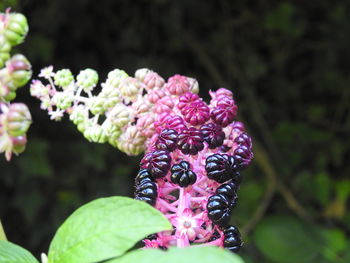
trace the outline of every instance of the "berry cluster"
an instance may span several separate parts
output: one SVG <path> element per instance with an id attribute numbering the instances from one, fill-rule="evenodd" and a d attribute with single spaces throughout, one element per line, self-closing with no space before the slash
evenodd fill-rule
<path id="1" fill-rule="evenodd" d="M 12 47 L 22 43 L 28 31 L 28 26 L 26 18 L 22 14 L 16 13 L 10 13 L 9 9 L 4 13 L 0 13 L 0 153 L 4 152 L 7 160 L 10 160 L 13 153 L 18 154 L 24 151 L 27 141 L 26 134 L 31 122 L 31 115 L 26 105 L 22 103 L 10 103 L 15 99 L 17 89 L 25 85 L 31 77 L 32 72 L 30 63 L 22 54 L 16 54 L 10 57 L 10 52 Z"/>
<path id="2" fill-rule="evenodd" d="M 171 233 L 167 232 L 159 233 L 151 239 L 145 239 L 146 247 L 153 247 L 166 248 L 173 245 L 181 247 L 196 244 L 218 245 L 226 248 L 233 252 L 237 252 L 242 244 L 241 238 L 237 228 L 229 225 L 230 219 L 233 209 L 237 203 L 237 193 L 241 180 L 240 171 L 248 165 L 253 157 L 251 139 L 244 130 L 243 124 L 234 120 L 237 110 L 231 91 L 221 89 L 216 92 L 211 92 L 212 99 L 209 105 L 202 101 L 196 93 L 184 92 L 179 98 L 174 99 L 176 105 L 172 110 L 159 115 L 155 122 L 157 128 L 154 135 L 146 141 L 147 152 L 141 162 L 141 169 L 136 179 L 136 188 L 135 195 L 136 199 L 143 200 L 151 204 L 164 213 L 173 225 L 175 230 Z"/>
<path id="3" fill-rule="evenodd" d="M 110 72 L 100 91 L 92 93 L 98 81 L 98 74 L 90 69 L 81 71 L 76 79 L 68 69 L 53 72 L 52 66 L 42 70 L 40 75 L 48 80 L 49 84 L 45 86 L 38 80 L 33 81 L 30 93 L 42 101 L 42 108 L 47 109 L 52 119 L 59 119 L 67 112 L 70 118 L 89 141 L 101 143 L 107 142 L 132 156 L 145 151 L 135 183 L 135 198 L 153 205 L 167 217 L 175 228 L 172 232 L 161 232 L 151 238 L 145 240 L 146 247 L 166 248 L 172 246 L 184 247 L 193 244 L 202 244 L 222 246 L 235 252 L 242 246 L 238 229 L 229 225 L 230 217 L 233 209 L 237 202 L 237 192 L 241 179 L 240 171 L 248 166 L 253 157 L 251 139 L 246 133 L 243 124 L 234 120 L 237 114 L 237 108 L 231 91 L 222 88 L 214 92 L 210 92 L 211 100 L 209 105 L 198 96 L 198 83 L 194 79 L 175 74 L 166 81 L 155 72 L 147 69 L 137 70 L 134 77 L 130 77 L 126 72 L 117 69 Z"/>

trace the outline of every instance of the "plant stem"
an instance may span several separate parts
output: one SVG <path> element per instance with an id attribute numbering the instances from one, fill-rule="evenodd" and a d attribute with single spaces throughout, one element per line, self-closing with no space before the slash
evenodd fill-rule
<path id="1" fill-rule="evenodd" d="M 0 240 L 5 240 L 6 241 L 7 240 L 6 235 L 2 226 L 1 221 L 0 220 Z"/>

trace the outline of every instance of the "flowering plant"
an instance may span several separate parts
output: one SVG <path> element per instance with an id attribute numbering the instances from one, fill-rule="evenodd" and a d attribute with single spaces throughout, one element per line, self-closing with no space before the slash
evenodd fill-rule
<path id="1" fill-rule="evenodd" d="M 96 71 L 89 69 L 82 70 L 75 78 L 68 68 L 54 72 L 52 65 L 40 71 L 39 76 L 47 80 L 46 85 L 39 80 L 33 80 L 30 89 L 31 95 L 41 100 L 41 108 L 48 111 L 51 119 L 58 121 L 66 114 L 89 142 L 108 143 L 129 155 L 137 155 L 145 151 L 135 182 L 135 199 L 114 197 L 96 200 L 78 209 L 58 230 L 50 246 L 48 256 L 42 254 L 42 262 L 132 262 L 143 257 L 148 263 L 159 257 L 171 262 L 177 260 L 180 252 L 173 247 L 194 247 L 181 251 L 184 262 L 190 262 L 192 255 L 207 254 L 206 262 L 217 259 L 223 262 L 240 262 L 238 258 L 211 246 L 223 247 L 232 252 L 237 253 L 242 245 L 241 235 L 237 227 L 229 224 L 231 214 L 237 202 L 237 194 L 242 178 L 240 172 L 249 165 L 253 157 L 251 139 L 241 122 L 236 121 L 237 107 L 231 91 L 223 88 L 210 92 L 211 100 L 209 105 L 198 96 L 199 86 L 195 79 L 176 74 L 166 81 L 154 71 L 147 69 L 137 70 L 133 78 L 119 68 L 110 72 L 100 91 L 96 89 L 99 77 Z M 3 70 L 1 106 L 1 150 L 6 152 L 6 156 L 9 160 L 12 152 L 17 154 L 24 149 L 26 132 L 30 123 L 30 113 L 24 104 L 9 104 L 15 95 L 16 88 L 25 84 L 31 76 L 30 63 L 21 55 L 16 55 L 7 61 Z M 0 258 L 9 262 L 38 262 L 29 252 L 9 242 L 0 241 Z M 13 25 L 10 14 L 6 13 L 2 17 L 4 33 L 12 44 L 19 44 L 15 37 L 26 34 L 24 19 L 17 18 L 23 28 Z M 126 253 L 141 238 L 148 249 Z M 166 254 L 150 248 L 169 250 Z M 6 30 L 14 30 L 18 35 L 9 34 Z"/>

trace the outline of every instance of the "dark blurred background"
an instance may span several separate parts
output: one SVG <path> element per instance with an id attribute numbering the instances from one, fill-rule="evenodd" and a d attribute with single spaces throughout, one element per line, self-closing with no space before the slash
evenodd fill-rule
<path id="1" fill-rule="evenodd" d="M 162 0 L 125 1 L 114 0 L 1 0 L 0 5 L 2 12 L 7 5 L 26 15 L 30 26 L 30 32 L 25 42 L 16 49 L 31 60 L 36 77 L 42 67 L 53 64 L 56 69 L 69 68 L 75 73 L 87 67 L 97 69 L 102 82 L 113 68 L 125 69 L 131 75 L 140 67 L 150 67 L 165 78 L 177 73 L 193 77 L 199 80 L 201 96 L 208 99 L 208 91 L 223 86 L 232 90 L 239 107 L 239 118 L 244 121 L 254 139 L 255 161 L 244 173 L 244 180 L 239 193 L 239 203 L 231 220 L 241 228 L 246 244 L 241 254 L 247 262 L 301 263 L 306 262 L 350 262 L 350 214 L 349 210 L 350 182 L 350 86 L 350 1 L 238 1 L 220 0 L 216 1 Z M 26 152 L 7 163 L 1 155 L 0 166 L 0 216 L 9 239 L 33 251 L 36 255 L 47 251 L 49 243 L 58 227 L 70 213 L 84 203 L 99 197 L 115 195 L 132 195 L 132 184 L 140 157 L 129 157 L 108 145 L 89 144 L 68 119 L 61 122 L 50 121 L 46 112 L 40 110 L 38 101 L 30 97 L 28 86 L 21 89 L 16 100 L 26 102 L 30 107 L 34 121 L 28 133 L 29 142 Z"/>

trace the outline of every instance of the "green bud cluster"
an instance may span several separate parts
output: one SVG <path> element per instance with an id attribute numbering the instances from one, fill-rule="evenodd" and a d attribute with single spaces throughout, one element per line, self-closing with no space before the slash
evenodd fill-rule
<path id="1" fill-rule="evenodd" d="M 19 13 L 10 13 L 0 13 L 0 67 L 3 67 L 10 56 L 10 52 L 12 47 L 22 43 L 25 37 L 28 32 L 28 25 L 27 20 L 25 16 Z"/>
<path id="2" fill-rule="evenodd" d="M 24 151 L 27 141 L 26 133 L 28 130 L 32 120 L 28 107 L 22 103 L 10 103 L 16 96 L 17 89 L 27 84 L 32 75 L 31 65 L 24 55 L 16 54 L 11 57 L 10 52 L 13 47 L 22 43 L 28 31 L 28 25 L 27 20 L 24 15 L 17 13 L 11 13 L 7 10 L 6 13 L 0 13 L 0 153 L 4 152 L 7 160 L 11 159 L 12 153 L 18 154 Z"/>
<path id="3" fill-rule="evenodd" d="M 84 91 L 87 92 L 91 92 L 98 82 L 99 78 L 97 73 L 95 70 L 91 69 L 87 68 L 89 69 L 81 70 L 77 77 L 77 86 L 83 88 Z"/>
<path id="4" fill-rule="evenodd" d="M 74 79 L 72 72 L 68 69 L 63 69 L 58 71 L 57 71 L 54 77 L 54 81 L 55 85 L 60 86 L 64 89 L 70 85 Z"/>

